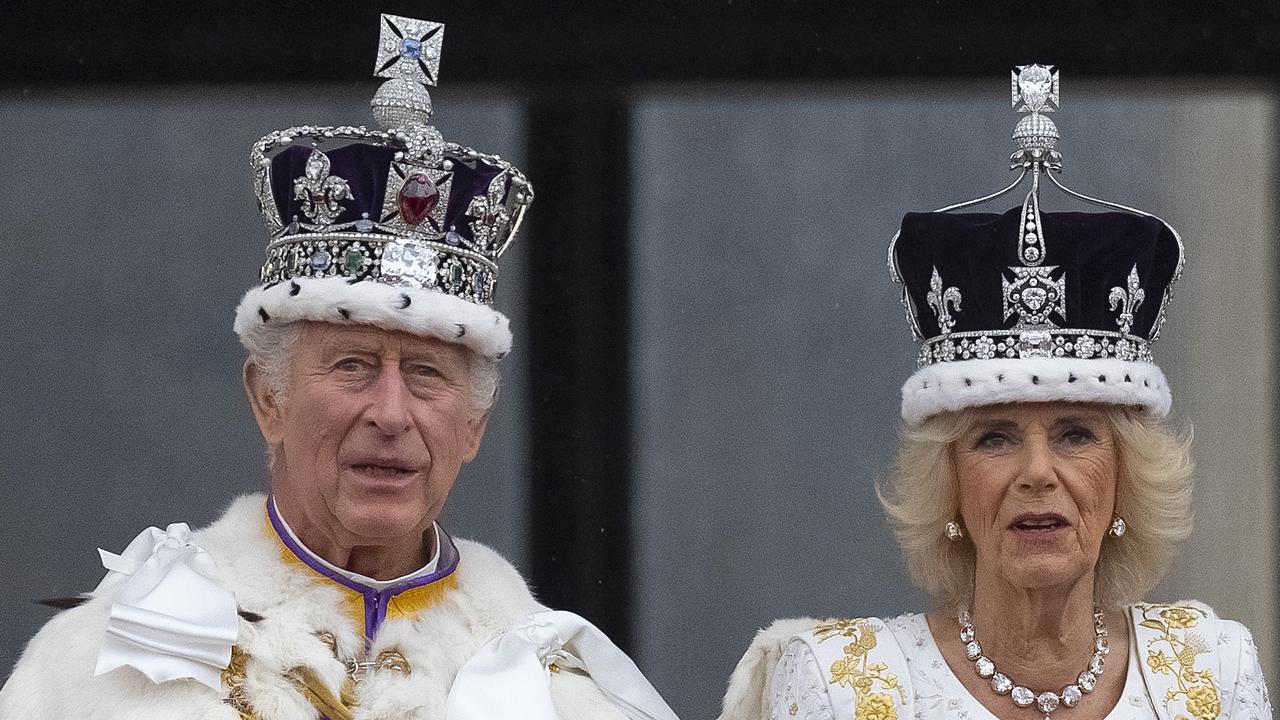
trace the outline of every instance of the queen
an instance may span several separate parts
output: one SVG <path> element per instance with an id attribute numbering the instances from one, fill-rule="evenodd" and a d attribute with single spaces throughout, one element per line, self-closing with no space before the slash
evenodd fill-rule
<path id="1" fill-rule="evenodd" d="M 1052 176 L 1062 168 L 1055 125 L 1046 115 L 1058 101 L 1058 74 L 1035 64 L 1014 74 L 1015 105 L 1028 114 L 1017 124 L 1013 168 L 1032 182 L 1023 204 L 1001 214 L 951 213 L 989 197 L 930 213 L 908 213 L 890 247 L 890 263 L 920 347 L 919 368 L 902 387 L 902 428 L 896 472 L 880 494 L 912 579 L 936 599 L 935 610 L 896 617 L 780 621 L 759 634 L 735 670 L 721 720 L 1041 719 L 1090 720 L 1262 719 L 1273 716 L 1250 631 L 1199 603 L 1158 604 L 1141 601 L 1164 574 L 1191 528 L 1192 470 L 1189 441 L 1165 426 L 1171 391 L 1151 353 L 1183 265 L 1182 241 L 1168 224 L 1146 213 L 1076 194 Z M 1041 213 L 1040 181 L 1109 208 L 1101 213 Z"/>

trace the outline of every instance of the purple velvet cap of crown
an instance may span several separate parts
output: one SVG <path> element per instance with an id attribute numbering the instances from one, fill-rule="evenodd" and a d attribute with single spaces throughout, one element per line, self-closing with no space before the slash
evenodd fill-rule
<path id="1" fill-rule="evenodd" d="M 350 188 L 351 198 L 340 201 L 342 212 L 334 219 L 334 224 L 352 223 L 366 217 L 376 222 L 381 221 L 391 167 L 396 150 L 389 146 L 364 143 L 353 143 L 339 148 L 323 150 L 330 163 L 330 174 L 342 178 Z M 452 182 L 442 225 L 435 230 L 456 232 L 469 242 L 475 240 L 467 212 L 473 198 L 484 197 L 490 182 L 504 170 L 479 159 L 465 159 L 446 152 L 444 157 L 452 163 Z M 270 183 L 275 207 L 282 225 L 287 225 L 295 219 L 306 222 L 302 207 L 303 201 L 295 197 L 294 181 L 305 176 L 306 165 L 313 149 L 308 145 L 293 145 L 278 152 L 271 159 Z M 397 179 L 393 182 L 403 184 L 404 180 Z"/>

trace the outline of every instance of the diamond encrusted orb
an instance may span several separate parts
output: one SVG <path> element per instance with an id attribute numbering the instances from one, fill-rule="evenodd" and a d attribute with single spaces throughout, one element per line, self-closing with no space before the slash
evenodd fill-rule
<path id="1" fill-rule="evenodd" d="M 1012 138 L 1019 149 L 1036 149 L 1049 150 L 1054 149 L 1059 138 L 1059 133 L 1054 122 L 1042 114 L 1034 113 L 1020 119 L 1015 128 Z"/>
<path id="2" fill-rule="evenodd" d="M 1024 686 L 1017 686 L 1013 688 L 1011 695 L 1013 702 L 1019 707 L 1029 707 L 1035 700 L 1035 695 L 1030 689 Z"/>
<path id="3" fill-rule="evenodd" d="M 429 124 L 433 109 L 429 93 L 421 84 L 402 78 L 396 78 L 383 83 L 370 102 L 372 112 L 379 125 L 386 131 L 412 126 Z"/>

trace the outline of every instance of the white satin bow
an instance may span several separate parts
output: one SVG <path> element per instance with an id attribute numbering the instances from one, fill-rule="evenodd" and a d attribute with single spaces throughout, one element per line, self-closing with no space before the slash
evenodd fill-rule
<path id="1" fill-rule="evenodd" d="M 103 566 L 109 570 L 93 593 L 115 593 L 104 639 L 99 652 L 95 675 L 100 675 L 123 666 L 132 666 L 157 683 L 180 678 L 192 678 L 216 690 L 220 690 L 220 670 L 228 666 L 239 626 L 235 598 L 212 579 L 218 574 L 212 556 L 191 540 L 191 531 L 185 523 L 169 524 L 164 532 L 153 526 L 140 533 L 119 556 L 99 548 Z"/>
<path id="2" fill-rule="evenodd" d="M 446 720 L 492 720 L 496 718 L 521 718 L 525 720 L 557 720 L 550 692 L 550 665 L 579 668 L 586 672 L 601 691 L 632 720 L 679 720 L 631 659 L 586 619 L 570 612 L 549 610 L 532 614 L 526 620 L 489 642 L 459 670 L 447 699 Z"/>

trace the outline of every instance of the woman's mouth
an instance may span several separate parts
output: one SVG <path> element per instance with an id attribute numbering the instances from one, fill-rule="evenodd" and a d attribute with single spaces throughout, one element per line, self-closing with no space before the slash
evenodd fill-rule
<path id="1" fill-rule="evenodd" d="M 1054 513 L 1043 513 L 1039 514 L 1023 514 L 1015 517 L 1009 525 L 1009 529 L 1025 532 L 1047 533 L 1064 528 L 1070 527 L 1070 523 L 1061 515 Z"/>

